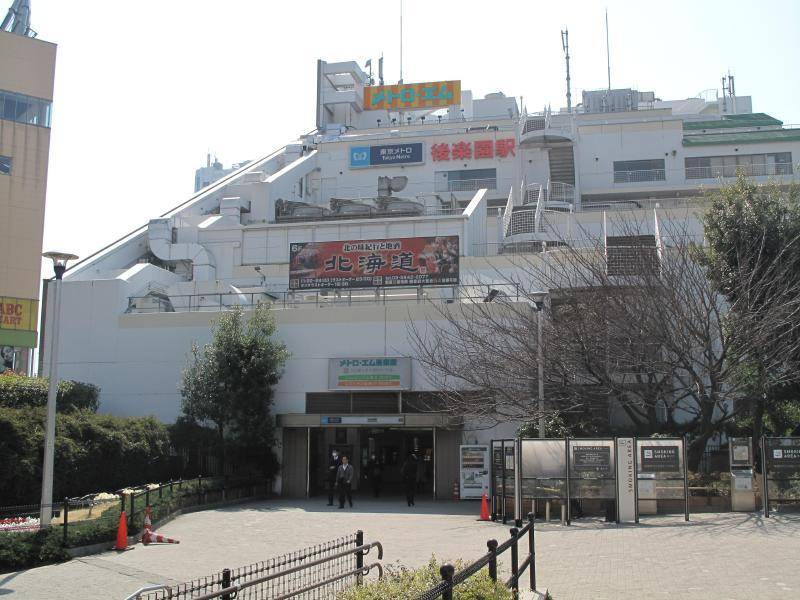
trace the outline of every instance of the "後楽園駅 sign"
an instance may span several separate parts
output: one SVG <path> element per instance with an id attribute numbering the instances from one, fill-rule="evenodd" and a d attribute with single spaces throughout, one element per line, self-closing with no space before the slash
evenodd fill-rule
<path id="1" fill-rule="evenodd" d="M 461 82 L 458 80 L 446 81 L 404 84 L 377 86 L 365 86 L 364 91 L 364 110 L 408 110 L 451 106 L 461 104 Z"/>

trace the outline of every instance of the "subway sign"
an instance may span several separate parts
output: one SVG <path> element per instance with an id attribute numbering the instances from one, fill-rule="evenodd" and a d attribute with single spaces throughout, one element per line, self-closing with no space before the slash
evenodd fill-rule
<path id="1" fill-rule="evenodd" d="M 422 142 L 409 142 L 411 143 L 369 146 L 356 146 L 350 147 L 349 156 L 349 168 L 380 167 L 402 165 L 423 164 L 425 155 Z"/>

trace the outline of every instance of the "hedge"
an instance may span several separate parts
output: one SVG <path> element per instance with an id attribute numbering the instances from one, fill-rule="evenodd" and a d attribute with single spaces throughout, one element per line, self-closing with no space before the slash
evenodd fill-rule
<path id="1" fill-rule="evenodd" d="M 0 378 L 0 407 L 17 408 L 46 406 L 49 382 L 49 378 L 31 378 L 13 374 L 7 375 L 3 374 Z M 85 410 L 96 412 L 99 405 L 99 395 L 100 389 L 95 385 L 69 380 L 61 380 L 59 384 L 56 403 L 58 412 L 66 412 L 78 410 Z"/>
<path id="2" fill-rule="evenodd" d="M 174 461 L 170 454 L 170 443 L 167 426 L 152 417 L 118 417 L 96 414 L 86 410 L 77 410 L 58 415 L 56 429 L 54 498 L 81 496 L 88 493 L 105 491 L 112 492 L 125 486 L 167 479 L 174 474 Z M 38 503 L 41 480 L 41 458 L 43 454 L 45 409 L 39 407 L 31 409 L 0 408 L 0 506 Z"/>

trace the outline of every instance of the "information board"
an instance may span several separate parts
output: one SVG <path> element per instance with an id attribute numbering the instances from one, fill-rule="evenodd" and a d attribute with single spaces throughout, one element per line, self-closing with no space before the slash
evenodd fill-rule
<path id="1" fill-rule="evenodd" d="M 641 471 L 646 472 L 676 472 L 680 471 L 680 445 L 669 446 L 665 445 L 651 446 L 643 446 L 640 447 L 641 457 Z"/>
<path id="2" fill-rule="evenodd" d="M 572 447 L 573 453 L 573 457 L 572 470 L 583 474 L 590 473 L 601 475 L 611 474 L 611 448 L 606 445 L 587 446 L 581 445 Z"/>

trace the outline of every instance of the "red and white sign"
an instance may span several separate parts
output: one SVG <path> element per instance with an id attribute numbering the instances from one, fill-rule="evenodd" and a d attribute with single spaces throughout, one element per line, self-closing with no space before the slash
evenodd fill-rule
<path id="1" fill-rule="evenodd" d="M 452 144 L 446 143 L 438 143 L 431 146 L 432 161 L 442 161 L 476 159 L 506 158 L 515 156 L 515 138 L 507 138 L 509 139 L 465 141 L 458 141 Z"/>

